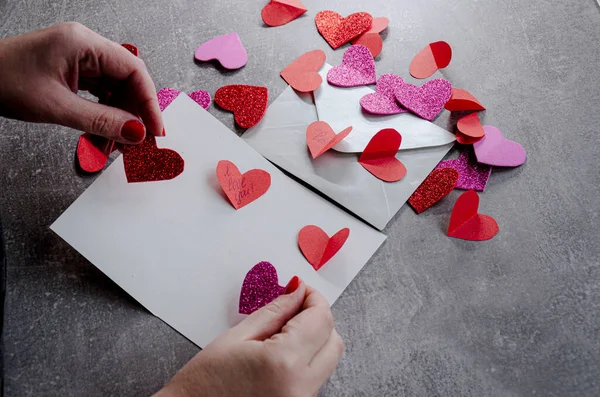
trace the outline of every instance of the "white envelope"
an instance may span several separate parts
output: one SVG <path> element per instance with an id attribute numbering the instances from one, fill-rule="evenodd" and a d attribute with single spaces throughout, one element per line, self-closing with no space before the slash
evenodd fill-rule
<path id="1" fill-rule="evenodd" d="M 446 145 L 455 141 L 455 135 L 432 123 L 410 113 L 405 113 L 389 116 L 373 115 L 363 111 L 360 105 L 360 98 L 374 91 L 367 86 L 344 88 L 328 85 L 326 76 L 328 71 L 333 67 L 326 63 L 319 73 L 323 79 L 323 83 L 314 93 L 314 99 L 319 119 L 326 122 L 338 133 L 349 126 L 353 126 L 353 131 L 344 140 L 333 148 L 339 152 L 358 153 L 362 152 L 372 137 L 380 130 L 386 128 L 396 129 L 402 136 L 401 151 L 411 149 Z"/>
<path id="2" fill-rule="evenodd" d="M 331 150 L 313 160 L 309 152 L 306 141 L 306 128 L 313 122 L 319 120 L 322 113 L 318 113 L 310 94 L 299 94 L 289 86 L 268 108 L 263 120 L 258 124 L 244 133 L 243 139 L 268 159 L 282 168 L 313 187 L 375 227 L 382 230 L 422 182 L 453 146 L 454 135 L 424 120 L 413 123 L 412 134 L 417 135 L 421 130 L 428 131 L 442 130 L 445 134 L 434 132 L 427 136 L 438 136 L 451 135 L 453 139 L 443 145 L 416 149 L 399 151 L 396 157 L 406 166 L 407 174 L 401 181 L 393 183 L 383 182 L 372 175 L 358 163 L 358 155 L 354 153 L 342 153 Z M 362 125 L 364 117 L 357 99 L 355 105 L 344 107 L 349 101 L 338 99 L 348 95 L 347 88 L 328 87 L 322 90 L 330 92 L 341 91 L 344 95 L 335 93 L 321 98 L 321 107 L 333 108 L 336 103 L 340 113 L 345 117 L 338 122 L 345 127 L 333 129 L 338 132 L 350 125 Z M 391 127 L 398 128 L 398 121 L 388 124 L 382 122 L 377 124 L 379 129 Z M 407 129 L 399 129 L 403 137 L 403 146 Z M 411 115 L 401 115 L 406 120 L 413 120 Z M 362 87 L 362 91 L 374 92 L 368 88 Z M 355 134 L 354 129 L 346 139 Z M 331 104 L 324 99 L 330 97 Z M 329 84 L 324 80 L 322 87 Z M 391 120 L 401 120 L 397 117 Z"/>
<path id="3" fill-rule="evenodd" d="M 324 294 L 330 303 L 334 302 L 384 241 L 385 236 L 286 176 L 186 95 L 179 95 L 163 113 L 167 137 L 158 139 L 160 147 L 169 147 L 181 154 L 185 162 L 184 172 L 173 180 L 147 183 L 126 183 L 122 156 L 116 159 L 76 201 L 71 205 L 51 227 L 60 236 L 149 310 L 202 348 L 242 318 L 238 313 L 238 303 L 241 286 L 247 272 L 259 261 L 270 261 L 278 271 L 280 284 L 284 285 L 293 275 L 297 275 Z M 253 168 L 263 169 L 271 174 L 272 184 L 268 191 L 257 200 L 236 211 L 225 197 L 216 179 L 215 170 L 218 160 L 230 159 L 244 172 Z M 330 235 L 345 227 L 350 228 L 350 236 L 340 251 L 320 271 L 315 271 L 302 255 L 298 247 L 297 236 L 300 229 L 307 224 L 317 224 Z"/>

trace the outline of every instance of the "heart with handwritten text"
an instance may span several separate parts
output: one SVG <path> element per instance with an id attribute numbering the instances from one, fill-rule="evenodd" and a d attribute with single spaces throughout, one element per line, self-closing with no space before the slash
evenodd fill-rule
<path id="1" fill-rule="evenodd" d="M 235 164 L 227 160 L 222 160 L 218 162 L 216 170 L 218 180 L 223 190 L 233 206 L 237 210 L 245 206 L 259 198 L 269 189 L 271 182 L 271 177 L 269 173 L 263 170 L 257 169 L 250 170 L 243 174 L 239 170 Z"/>

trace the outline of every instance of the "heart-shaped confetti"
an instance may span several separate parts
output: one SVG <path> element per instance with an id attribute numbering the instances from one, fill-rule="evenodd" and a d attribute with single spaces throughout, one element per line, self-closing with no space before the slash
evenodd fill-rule
<path id="1" fill-rule="evenodd" d="M 387 182 L 395 182 L 400 180 L 406 175 L 406 167 L 395 157 L 400 147 L 402 138 L 400 134 L 394 129 L 383 129 L 374 135 L 359 158 L 359 163 L 368 171 L 376 177 Z"/>
<path id="2" fill-rule="evenodd" d="M 261 10 L 261 15 L 264 23 L 269 26 L 274 27 L 284 25 L 294 20 L 306 12 L 307 8 L 298 0 L 272 0 Z"/>
<path id="3" fill-rule="evenodd" d="M 319 32 L 334 50 L 364 33 L 370 29 L 373 19 L 369 13 L 361 12 L 352 14 L 345 18 L 333 11 L 319 11 L 315 17 L 315 22 Z"/>
<path id="4" fill-rule="evenodd" d="M 82 170 L 89 173 L 93 173 L 101 171 L 105 166 L 109 156 L 107 153 L 111 152 L 109 145 L 114 147 L 113 142 L 105 138 L 87 133 L 83 133 L 79 138 L 76 153 L 79 165 Z"/>
<path id="5" fill-rule="evenodd" d="M 247 53 L 237 33 L 234 32 L 229 34 L 218 36 L 200 45 L 195 52 L 195 59 L 199 61 L 203 61 L 217 60 L 224 68 L 232 70 L 234 69 L 238 69 L 246 65 L 248 59 L 247 57 Z"/>
<path id="6" fill-rule="evenodd" d="M 332 128 L 325 121 L 316 121 L 309 125 L 306 131 L 306 136 L 307 144 L 314 159 L 318 157 L 339 143 L 352 131 L 352 127 L 348 127 L 338 134 L 336 135 Z"/>
<path id="7" fill-rule="evenodd" d="M 367 32 L 358 38 L 353 41 L 352 45 L 360 45 L 364 46 L 368 48 L 373 58 L 376 58 L 381 53 L 383 46 L 383 41 L 381 37 L 378 33 L 369 33 Z"/>
<path id="8" fill-rule="evenodd" d="M 483 127 L 486 135 L 479 141 L 473 144 L 477 161 L 484 164 L 503 167 L 514 167 L 522 165 L 526 160 L 526 152 L 524 148 L 516 142 L 504 138 L 501 132 L 495 127 L 487 125 Z"/>
<path id="9" fill-rule="evenodd" d="M 452 50 L 449 44 L 443 41 L 439 41 L 430 44 L 415 56 L 410 65 L 410 73 L 413 77 L 421 79 L 429 77 L 438 70 L 448 66 L 452 57 Z"/>
<path id="10" fill-rule="evenodd" d="M 361 86 L 376 83 L 375 61 L 367 47 L 359 45 L 353 45 L 348 48 L 343 55 L 342 64 L 330 69 L 327 75 L 328 82 L 333 85 L 343 87 L 348 87 Z"/>
<path id="11" fill-rule="evenodd" d="M 226 160 L 222 160 L 217 163 L 216 174 L 219 182 L 222 188 L 232 205 L 237 210 L 245 206 L 259 198 L 269 189 L 271 182 L 271 177 L 269 173 L 263 170 L 257 169 L 251 169 L 242 175 L 236 165 L 230 161 Z"/>
<path id="12" fill-rule="evenodd" d="M 302 228 L 298 235 L 298 244 L 303 255 L 316 271 L 324 265 L 342 248 L 349 236 L 350 232 L 348 228 L 341 229 L 330 238 L 321 228 L 315 225 L 309 225 Z"/>
<path id="13" fill-rule="evenodd" d="M 179 91 L 172 88 L 163 88 L 157 92 L 157 96 L 160 110 L 163 111 L 167 108 L 180 93 Z M 187 95 L 205 109 L 209 108 L 211 100 L 210 94 L 206 91 L 201 90 L 197 90 Z"/>
<path id="14" fill-rule="evenodd" d="M 126 178 L 129 183 L 140 182 L 160 181 L 173 179 L 183 172 L 184 168 L 184 160 L 178 153 L 170 149 L 161 149 L 157 147 L 156 141 L 154 136 L 147 134 L 145 140 L 141 143 L 137 145 L 123 145 L 123 159 Z"/>
<path id="15" fill-rule="evenodd" d="M 453 88 L 451 98 L 445 105 L 446 110 L 448 110 L 452 112 L 457 111 L 480 111 L 485 110 L 485 107 L 471 94 L 465 90 L 456 88 Z"/>
<path id="16" fill-rule="evenodd" d="M 457 200 L 451 215 L 448 231 L 448 236 L 461 239 L 475 241 L 489 240 L 498 233 L 499 227 L 495 219 L 490 216 L 478 213 L 479 201 L 479 196 L 475 191 L 469 190 L 461 195 Z"/>
<path id="17" fill-rule="evenodd" d="M 458 171 L 459 175 L 458 181 L 456 185 L 456 189 L 469 190 L 484 191 L 491 174 L 492 167 L 488 165 L 478 163 L 472 150 L 464 150 L 460 155 L 458 159 L 445 160 L 440 162 L 435 169 L 452 168 Z"/>
<path id="18" fill-rule="evenodd" d="M 405 108 L 424 119 L 431 121 L 439 114 L 450 97 L 452 92 L 451 84 L 447 80 L 441 79 L 434 79 L 427 82 L 420 87 L 407 83 L 402 84 L 396 91 L 396 98 L 401 105 Z"/>
<path id="19" fill-rule="evenodd" d="M 238 311 L 242 314 L 250 314 L 271 302 L 281 295 L 285 292 L 285 288 L 279 285 L 277 272 L 274 266 L 268 262 L 260 262 L 253 267 L 247 274 L 244 279 L 241 290 Z"/>
<path id="20" fill-rule="evenodd" d="M 360 101 L 361 107 L 366 111 L 373 114 L 386 115 L 391 115 L 406 112 L 408 110 L 403 109 L 397 104 L 395 92 L 404 82 L 402 78 L 393 74 L 384 74 L 378 79 L 375 93 L 368 94 L 362 97 Z"/>
<path id="21" fill-rule="evenodd" d="M 482 125 L 477 113 L 473 113 L 463 117 L 459 119 L 457 123 L 457 127 L 458 131 L 456 135 L 457 141 L 461 144 L 472 144 L 480 140 L 484 137 L 485 133 Z"/>
<path id="22" fill-rule="evenodd" d="M 326 56 L 322 50 L 313 50 L 299 57 L 279 73 L 282 77 L 291 87 L 300 92 L 311 92 L 318 88 L 322 82 L 322 78 L 318 72 L 325 62 Z"/>
<path id="23" fill-rule="evenodd" d="M 459 173 L 455 169 L 449 168 L 433 170 L 424 181 L 410 197 L 408 200 L 409 205 L 414 209 L 417 214 L 420 214 L 440 201 L 450 193 L 455 187 L 459 177 Z"/>
<path id="24" fill-rule="evenodd" d="M 234 118 L 237 124 L 243 128 L 250 128 L 257 124 L 263 117 L 268 104 L 268 90 L 266 87 L 243 85 L 230 85 L 219 88 L 215 94 L 215 102 L 222 108 L 230 111 L 234 113 Z"/>

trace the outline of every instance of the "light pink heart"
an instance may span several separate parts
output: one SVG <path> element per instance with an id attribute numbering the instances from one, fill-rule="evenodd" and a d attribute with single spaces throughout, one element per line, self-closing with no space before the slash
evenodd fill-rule
<path id="1" fill-rule="evenodd" d="M 526 150 L 518 143 L 504 138 L 500 130 L 492 126 L 484 125 L 485 136 L 479 141 L 474 143 L 473 145 L 478 162 L 494 166 L 507 167 L 515 167 L 524 164 L 526 160 Z"/>
<path id="2" fill-rule="evenodd" d="M 376 83 L 375 63 L 372 55 L 367 47 L 360 45 L 353 45 L 346 50 L 343 56 L 342 64 L 330 69 L 327 75 L 327 79 L 330 84 L 343 87 L 348 87 L 361 86 Z"/>
<path id="3" fill-rule="evenodd" d="M 407 83 L 402 84 L 396 91 L 396 98 L 401 105 L 413 113 L 424 119 L 431 121 L 439 114 L 451 97 L 452 93 L 452 88 L 451 83 L 443 79 L 435 79 L 427 82 L 420 87 Z"/>
<path id="4" fill-rule="evenodd" d="M 224 68 L 232 70 L 234 69 L 238 69 L 246 65 L 248 59 L 246 51 L 237 33 L 234 32 L 229 34 L 218 36 L 200 45 L 195 52 L 195 58 L 199 61 L 204 61 L 217 60 Z"/>
<path id="5" fill-rule="evenodd" d="M 363 96 L 360 101 L 361 107 L 366 111 L 373 114 L 384 115 L 390 115 L 402 113 L 408 111 L 398 106 L 396 99 L 395 92 L 404 82 L 402 78 L 393 74 L 384 74 L 378 79 L 376 87 L 376 92 Z"/>
<path id="6" fill-rule="evenodd" d="M 162 88 L 157 94 L 160 110 L 163 111 L 175 100 L 180 93 L 179 91 L 172 88 Z M 211 101 L 211 96 L 207 91 L 199 90 L 188 94 L 188 96 L 205 109 L 209 108 Z"/>
<path id="7" fill-rule="evenodd" d="M 458 159 L 445 160 L 440 162 L 435 169 L 446 168 L 452 168 L 458 171 L 459 175 L 458 181 L 455 187 L 458 189 L 469 190 L 484 191 L 491 174 L 492 167 L 488 165 L 478 163 L 472 150 L 465 150 L 460 155 Z"/>

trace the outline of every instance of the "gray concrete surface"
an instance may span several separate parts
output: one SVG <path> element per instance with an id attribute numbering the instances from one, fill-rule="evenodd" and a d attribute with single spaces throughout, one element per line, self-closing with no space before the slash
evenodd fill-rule
<path id="1" fill-rule="evenodd" d="M 459 192 L 419 217 L 404 207 L 385 230 L 390 237 L 333 308 L 337 325 L 346 343 L 346 353 L 334 375 L 322 390 L 321 396 L 600 396 L 600 178 L 597 167 L 600 138 L 600 15 L 595 0 L 535 1 L 510 0 L 336 1 L 304 0 L 309 14 L 281 28 L 264 28 L 259 14 L 264 1 L 56 0 L 36 1 L 0 0 L 0 38 L 74 19 L 116 41 L 137 44 L 157 85 L 188 91 L 203 89 L 213 92 L 223 84 L 244 83 L 268 86 L 272 100 L 285 88 L 278 71 L 307 50 L 322 48 L 332 64 L 340 62 L 343 50 L 332 51 L 317 33 L 312 19 L 318 10 L 333 9 L 344 14 L 362 10 L 392 19 L 377 66 L 379 74 L 394 72 L 406 77 L 411 57 L 428 42 L 444 39 L 454 46 L 453 63 L 439 75 L 475 94 L 488 108 L 483 119 L 524 145 L 530 155 L 527 164 L 514 170 L 494 170 L 480 210 L 495 217 L 500 225 L 500 234 L 489 242 L 466 242 L 444 237 L 452 205 Z M 144 396 L 158 390 L 198 349 L 174 330 L 152 316 L 47 228 L 95 178 L 78 175 L 73 162 L 78 133 L 61 127 L 26 124 L 0 118 L 0 209 L 7 239 L 8 279 L 5 324 L 5 391 L 7 396 Z M 223 72 L 210 65 L 193 64 L 193 50 L 205 39 L 234 30 L 239 33 L 249 52 L 249 65 L 237 72 Z M 211 112 L 233 129 L 232 115 L 212 108 Z M 446 127 L 455 122 L 445 115 L 436 121 Z"/>

